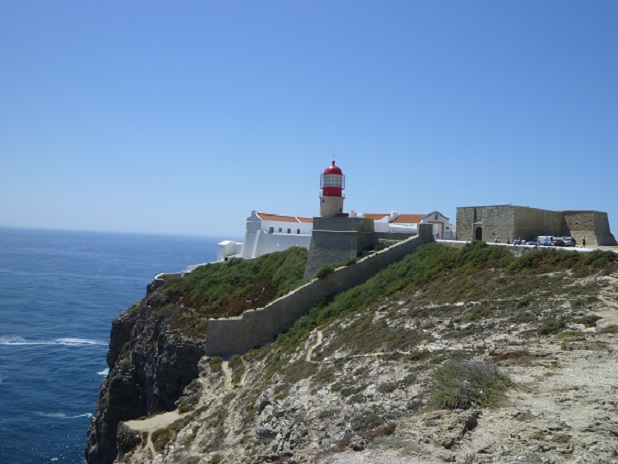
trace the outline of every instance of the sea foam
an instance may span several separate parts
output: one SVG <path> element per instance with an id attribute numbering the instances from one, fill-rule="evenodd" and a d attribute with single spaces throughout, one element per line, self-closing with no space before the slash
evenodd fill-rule
<path id="1" fill-rule="evenodd" d="M 5 346 L 10 345 L 25 346 L 48 345 L 80 346 L 103 346 L 108 344 L 105 342 L 87 339 L 75 338 L 60 338 L 52 340 L 32 340 L 26 339 L 20 336 L 9 335 L 7 336 L 0 336 L 0 344 Z"/>
<path id="2" fill-rule="evenodd" d="M 79 415 L 70 416 L 65 413 L 59 412 L 48 413 L 42 412 L 35 413 L 39 416 L 43 417 L 59 419 L 74 419 L 84 417 L 92 417 L 92 413 L 77 414 Z"/>

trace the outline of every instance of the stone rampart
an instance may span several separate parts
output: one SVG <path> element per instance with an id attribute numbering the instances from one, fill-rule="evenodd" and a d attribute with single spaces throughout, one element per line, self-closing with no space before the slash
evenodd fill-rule
<path id="1" fill-rule="evenodd" d="M 563 211 L 565 232 L 563 235 L 573 235 L 580 245 L 584 237 L 586 238 L 587 246 L 616 246 L 618 244 L 614 236 L 610 230 L 607 213 L 595 211 Z"/>
<path id="2" fill-rule="evenodd" d="M 574 236 L 579 244 L 585 236 L 587 243 L 593 246 L 601 245 L 614 246 L 618 244 L 610 231 L 607 213 L 595 211 L 553 211 L 527 207 L 507 205 L 497 205 L 493 206 L 467 207 L 457 207 L 457 240 L 471 240 L 478 239 L 491 242 L 499 235 L 503 243 L 509 238 L 513 240 L 520 237 L 525 240 L 531 240 L 540 235 L 561 236 Z"/>
<path id="3" fill-rule="evenodd" d="M 434 241 L 432 225 L 419 225 L 419 235 L 396 244 L 389 248 L 371 255 L 350 266 L 342 267 L 321 279 L 316 279 L 262 308 L 246 311 L 239 317 L 220 319 L 212 319 L 208 321 L 206 344 L 206 355 L 227 357 L 237 354 L 241 354 L 252 348 L 264 345 L 274 340 L 277 335 L 289 329 L 301 317 L 307 314 L 310 308 L 320 301 L 331 298 L 338 293 L 347 290 L 363 283 L 386 267 L 399 261 L 422 245 Z"/>
<path id="4" fill-rule="evenodd" d="M 324 265 L 335 265 L 344 263 L 357 257 L 360 252 L 377 244 L 377 240 L 374 231 L 374 220 L 366 218 L 329 218 L 315 217 L 305 273 L 305 278 L 312 276 Z"/>
<path id="5" fill-rule="evenodd" d="M 561 234 L 563 223 L 563 217 L 561 212 L 525 207 L 516 206 L 512 207 L 514 215 L 512 233 L 509 237 L 513 240 L 519 237 L 526 240 L 531 240 L 537 236 L 544 235 L 560 236 L 569 234 Z"/>

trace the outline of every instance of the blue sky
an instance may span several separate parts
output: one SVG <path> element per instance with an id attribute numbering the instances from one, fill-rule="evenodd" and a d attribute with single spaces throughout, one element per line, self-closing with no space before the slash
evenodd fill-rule
<path id="1" fill-rule="evenodd" d="M 438 210 L 455 222 L 457 206 L 508 204 L 556 210 L 589 209 L 608 212 L 613 234 L 618 234 L 616 163 L 618 133 L 618 2 L 614 1 L 311 1 L 129 1 L 92 2 L 0 0 L 0 226 L 213 235 L 241 237 L 250 210 L 312 217 L 319 211 L 319 176 L 334 155 L 347 177 L 345 209 L 365 212 L 423 213 Z"/>

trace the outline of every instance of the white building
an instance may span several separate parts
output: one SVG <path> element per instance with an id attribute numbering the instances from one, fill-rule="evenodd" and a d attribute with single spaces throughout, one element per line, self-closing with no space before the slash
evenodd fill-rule
<path id="1" fill-rule="evenodd" d="M 378 214 L 366 214 L 350 212 L 350 217 L 364 217 L 374 219 L 375 228 L 375 232 L 400 233 L 418 233 L 418 224 L 433 224 L 433 228 L 434 236 L 438 239 L 455 240 L 455 230 L 448 217 L 437 211 L 434 211 L 428 214 L 400 214 L 394 211 L 389 214 L 380 213 Z"/>
<path id="2" fill-rule="evenodd" d="M 287 249 L 293 246 L 310 247 L 313 224 L 313 219 L 301 217 L 252 212 L 247 221 L 244 243 L 226 240 L 218 244 L 217 261 L 223 261 L 233 257 L 251 259 L 270 253 Z M 333 159 L 332 164 L 324 170 L 321 176 L 320 217 L 362 217 L 374 219 L 375 233 L 398 233 L 417 234 L 419 224 L 433 224 L 434 234 L 437 239 L 455 240 L 455 230 L 449 219 L 437 211 L 427 214 L 400 214 L 396 212 L 373 214 L 365 214 L 352 211 L 348 214 L 343 212 L 345 177 Z"/>
<path id="3" fill-rule="evenodd" d="M 244 243 L 226 240 L 218 244 L 217 261 L 223 261 L 233 257 L 239 257 L 247 259 L 256 258 L 265 254 L 284 250 L 293 246 L 309 248 L 313 226 L 313 218 L 279 215 L 253 211 L 247 219 Z M 417 234 L 418 224 L 433 224 L 435 237 L 439 239 L 455 240 L 455 228 L 444 215 L 437 211 L 427 214 L 400 214 L 396 212 L 372 214 L 357 213 L 352 211 L 348 217 L 364 217 L 374 219 L 375 232 Z"/>

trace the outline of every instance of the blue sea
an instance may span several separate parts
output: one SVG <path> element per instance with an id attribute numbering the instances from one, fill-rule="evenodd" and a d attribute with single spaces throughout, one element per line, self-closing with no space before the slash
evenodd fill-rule
<path id="1" fill-rule="evenodd" d="M 147 284 L 160 272 L 178 272 L 191 265 L 215 260 L 217 238 L 0 228 L 0 464 L 85 463 L 83 450 L 90 419 L 95 407 L 100 383 L 107 372 L 106 356 L 112 320 L 131 304 L 144 296 Z"/>

